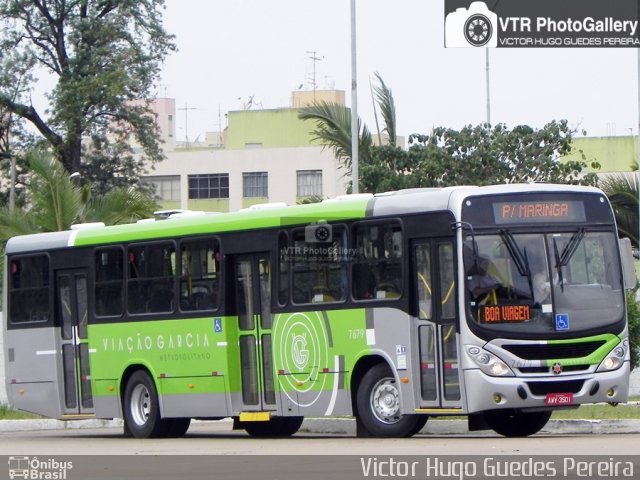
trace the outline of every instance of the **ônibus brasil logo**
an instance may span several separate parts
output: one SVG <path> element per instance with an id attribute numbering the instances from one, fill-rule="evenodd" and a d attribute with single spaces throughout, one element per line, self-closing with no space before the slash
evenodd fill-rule
<path id="1" fill-rule="evenodd" d="M 9 478 L 12 480 L 18 478 L 34 480 L 67 480 L 67 472 L 73 468 L 73 463 L 70 461 L 62 461 L 51 458 L 41 459 L 37 457 L 21 456 L 9 456 L 8 461 Z"/>

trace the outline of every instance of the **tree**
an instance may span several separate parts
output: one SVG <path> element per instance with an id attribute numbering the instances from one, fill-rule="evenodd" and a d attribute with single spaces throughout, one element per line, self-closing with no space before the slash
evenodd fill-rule
<path id="1" fill-rule="evenodd" d="M 299 115 L 299 119 L 314 121 L 317 127 L 312 132 L 312 141 L 316 141 L 332 149 L 336 158 L 340 161 L 350 170 L 352 153 L 351 136 L 351 119 L 350 110 L 344 106 L 336 103 L 326 102 L 320 102 L 311 106 L 303 108 Z M 368 159 L 372 146 L 372 139 L 368 128 L 358 120 L 358 131 L 362 132 L 359 137 L 359 159 Z"/>
<path id="2" fill-rule="evenodd" d="M 126 187 L 114 189 L 103 196 L 93 196 L 89 185 L 80 186 L 74 183 L 60 162 L 47 153 L 40 151 L 31 151 L 27 156 L 32 174 L 26 190 L 29 206 L 11 211 L 6 207 L 0 209 L 0 243 L 4 244 L 12 236 L 35 233 L 68 230 L 73 223 L 101 221 L 108 225 L 132 222 L 142 218 L 149 218 L 157 207 L 154 200 L 146 193 L 131 187 Z"/>
<path id="3" fill-rule="evenodd" d="M 361 167 L 361 183 L 363 190 L 373 192 L 399 188 L 446 186 L 467 184 L 484 185 L 506 183 L 539 182 L 582 184 L 596 184 L 597 178 L 594 173 L 583 173 L 587 166 L 586 161 L 561 161 L 561 157 L 571 151 L 572 132 L 567 126 L 566 119 L 559 122 L 554 121 L 537 130 L 527 126 L 518 126 L 510 131 L 503 123 L 490 128 L 485 124 L 465 127 L 459 131 L 442 127 L 435 128 L 430 135 L 413 134 L 409 137 L 410 147 L 408 151 L 392 146 L 374 148 L 369 164 Z M 592 168 L 599 168 L 599 164 L 592 162 Z"/>
<path id="4" fill-rule="evenodd" d="M 581 161 L 561 161 L 562 157 L 571 151 L 573 131 L 568 128 L 566 120 L 550 122 L 540 130 L 522 124 L 510 130 L 502 123 L 492 127 L 485 124 L 474 126 L 469 125 L 459 130 L 442 127 L 434 128 L 430 134 L 414 134 L 409 137 L 410 147 L 408 151 L 396 146 L 396 121 L 395 104 L 391 90 L 376 71 L 377 84 L 374 88 L 374 93 L 382 115 L 389 140 L 389 145 L 374 146 L 366 125 L 361 126 L 359 165 L 360 187 L 363 192 L 379 192 L 406 188 L 429 187 L 470 184 L 481 185 L 504 183 L 540 182 L 582 184 L 597 184 L 597 174 L 584 172 L 588 165 L 583 153 Z M 336 157 L 350 171 L 351 151 L 350 111 L 342 105 L 322 103 L 303 109 L 299 116 L 303 120 L 316 121 L 313 140 L 332 148 Z M 596 170 L 600 165 L 593 161 L 590 166 Z"/>
<path id="5" fill-rule="evenodd" d="M 619 235 L 621 238 L 628 237 L 634 247 L 638 248 L 639 244 L 639 225 L 638 221 L 639 209 L 638 198 L 639 186 L 637 174 L 627 173 L 620 173 L 606 176 L 600 180 L 599 186 L 607 196 L 612 205 L 617 225 Z"/>
<path id="6" fill-rule="evenodd" d="M 11 114 L 34 127 L 50 147 L 67 172 L 83 172 L 83 178 L 89 181 L 105 170 L 104 160 L 118 158 L 133 179 L 115 175 L 107 176 L 111 185 L 135 182 L 141 171 L 141 163 L 135 160 L 128 143 L 134 137 L 149 161 L 154 162 L 163 158 L 155 121 L 144 99 L 152 97 L 151 90 L 158 78 L 162 62 L 168 53 L 174 50 L 173 37 L 164 31 L 161 22 L 164 0 L 58 0 L 46 2 L 42 0 L 0 0 L 0 19 L 4 25 L 0 37 L 0 71 L 19 72 L 21 81 L 16 84 L 12 74 L 0 74 L 0 110 Z M 42 113 L 29 100 L 37 72 L 42 72 L 55 78 L 56 84 L 47 94 L 48 109 Z"/>
<path id="7" fill-rule="evenodd" d="M 375 76 L 378 83 L 373 89 L 385 126 L 383 132 L 387 133 L 389 144 L 396 145 L 397 136 L 396 133 L 396 117 L 395 102 L 390 88 L 386 85 L 379 72 L 375 72 Z"/>

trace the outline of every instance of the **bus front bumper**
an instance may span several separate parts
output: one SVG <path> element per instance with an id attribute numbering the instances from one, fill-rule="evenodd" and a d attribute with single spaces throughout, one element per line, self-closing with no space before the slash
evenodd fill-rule
<path id="1" fill-rule="evenodd" d="M 514 377 L 491 377 L 476 369 L 464 370 L 467 411 L 469 413 L 500 409 L 519 409 L 564 407 L 603 402 L 612 403 L 626 402 L 628 398 L 629 382 L 629 362 L 625 362 L 620 368 L 614 371 L 573 375 Z"/>

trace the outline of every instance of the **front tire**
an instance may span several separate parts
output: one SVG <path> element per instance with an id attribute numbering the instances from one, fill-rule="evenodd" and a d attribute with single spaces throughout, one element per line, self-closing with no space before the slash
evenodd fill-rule
<path id="1" fill-rule="evenodd" d="M 532 435 L 540 431 L 547 423 L 551 415 L 551 411 L 533 412 L 525 412 L 512 410 L 496 411 L 484 412 L 484 418 L 488 426 L 497 433 L 506 437 L 524 437 Z"/>
<path id="2" fill-rule="evenodd" d="M 424 415 L 406 414 L 400 414 L 400 393 L 394 376 L 390 368 L 383 362 L 372 367 L 363 377 L 358 387 L 356 400 L 359 419 L 363 428 L 372 436 L 379 437 L 392 437 L 399 438 L 412 436 L 420 431 L 427 422 L 428 416 Z"/>
<path id="3" fill-rule="evenodd" d="M 126 385 L 123 404 L 125 427 L 125 435 L 140 438 L 161 437 L 166 435 L 171 426 L 171 422 L 167 419 L 162 419 L 160 414 L 157 391 L 154 383 L 150 376 L 144 371 L 138 370 L 131 375 Z"/>

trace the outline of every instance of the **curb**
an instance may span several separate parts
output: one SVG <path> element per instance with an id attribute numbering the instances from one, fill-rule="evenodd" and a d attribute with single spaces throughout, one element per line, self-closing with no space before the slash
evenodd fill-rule
<path id="1" fill-rule="evenodd" d="M 631 434 L 640 433 L 640 420 L 550 420 L 540 433 L 561 434 Z M 80 429 L 122 428 L 124 422 L 120 419 L 106 420 L 94 419 L 86 420 L 64 421 L 49 419 L 39 419 L 35 420 L 0 420 L 0 432 L 38 431 Z M 306 418 L 300 430 L 302 432 L 322 434 L 342 434 L 355 436 L 356 432 L 355 420 L 351 418 Z M 429 420 L 426 425 L 419 433 L 423 435 L 457 435 L 476 434 L 476 432 L 469 432 L 466 420 Z M 211 422 L 195 420 L 193 425 L 205 425 Z M 231 424 L 231 420 L 226 419 L 221 421 Z"/>
<path id="2" fill-rule="evenodd" d="M 579 420 L 550 420 L 540 433 L 565 434 L 610 434 L 615 433 L 619 434 L 640 433 L 640 420 Z M 301 431 L 313 433 L 356 435 L 355 419 L 333 419 L 307 418 L 303 423 Z M 467 420 L 429 420 L 425 426 L 419 433 L 423 435 L 455 435 L 476 434 L 482 432 L 469 432 Z M 492 432 L 488 430 L 484 432 Z"/>

